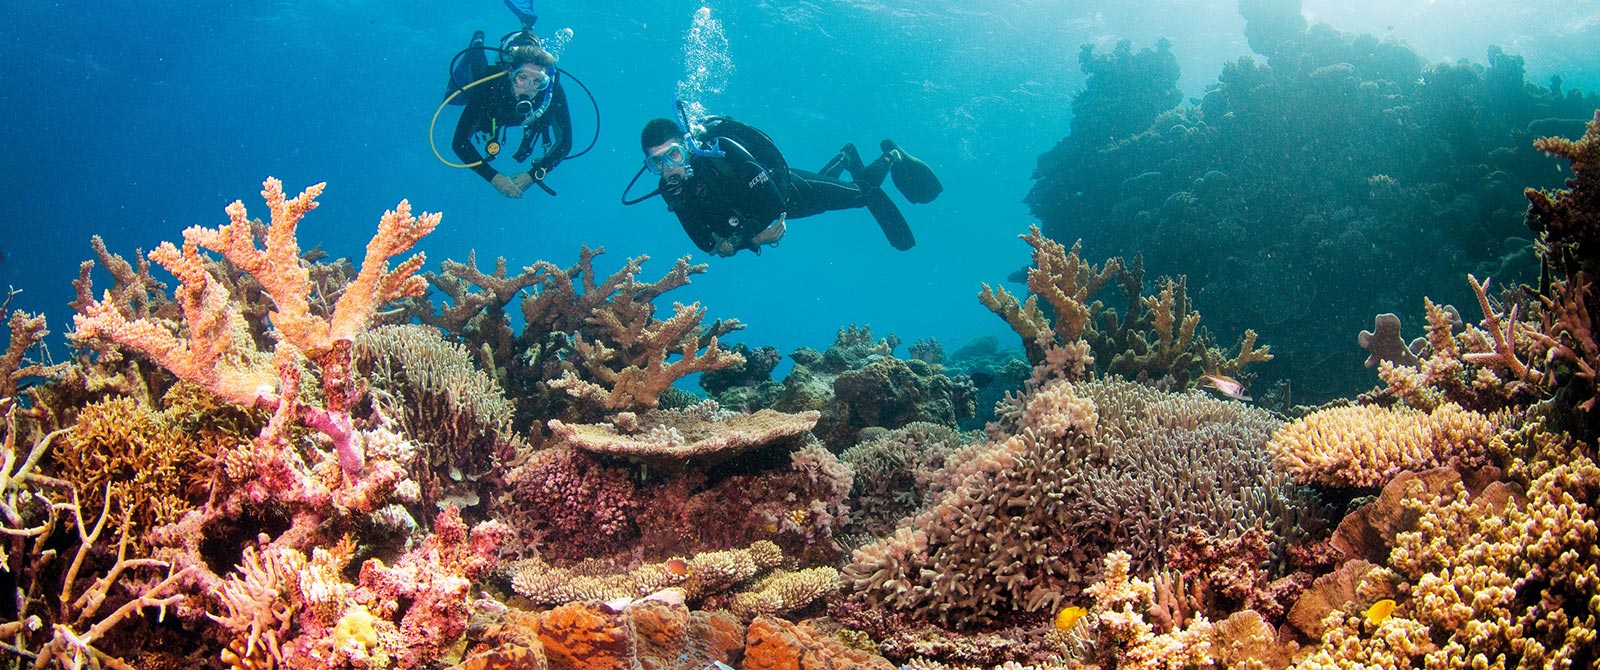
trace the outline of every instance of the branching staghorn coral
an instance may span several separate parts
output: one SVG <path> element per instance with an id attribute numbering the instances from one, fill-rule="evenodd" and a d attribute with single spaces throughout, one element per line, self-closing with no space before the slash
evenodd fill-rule
<path id="1" fill-rule="evenodd" d="M 6 600 L 16 608 L 0 624 L 0 650 L 30 661 L 34 668 L 131 667 L 115 655 L 120 636 L 112 633 L 148 608 L 159 608 L 163 614 L 182 597 L 174 594 L 189 570 L 176 570 L 167 562 L 146 558 L 129 558 L 133 538 L 124 515 L 114 558 L 108 566 L 98 555 L 105 553 L 98 545 L 117 502 L 108 503 L 90 522 L 77 502 L 51 502 L 46 490 L 71 493 L 72 483 L 42 474 L 37 469 L 63 429 L 44 436 L 28 448 L 25 456 L 17 449 L 14 407 L 6 411 L 8 428 L 0 458 L 0 544 L 0 567 L 8 575 Z M 134 580 L 165 570 L 165 577 L 149 581 Z"/>
<path id="2" fill-rule="evenodd" d="M 1246 329 L 1237 352 L 1231 356 L 1212 345 L 1212 337 L 1199 327 L 1200 313 L 1190 310 L 1185 278 L 1169 279 L 1155 296 L 1143 296 L 1143 264 L 1139 257 L 1130 265 L 1115 257 L 1098 267 L 1080 260 L 1081 242 L 1067 250 L 1061 243 L 1048 239 L 1036 225 L 1022 238 L 1033 247 L 1033 265 L 1028 271 L 1029 298 L 1022 302 L 1005 290 L 984 285 L 978 300 L 1006 321 L 1021 336 L 1030 361 L 1037 367 L 1049 363 L 1052 369 L 1064 368 L 1060 359 L 1073 358 L 1072 370 L 1098 363 L 1102 371 L 1144 381 L 1169 378 L 1181 389 L 1203 374 L 1239 375 L 1249 365 L 1272 360 L 1267 347 L 1255 347 L 1256 333 Z M 1127 312 L 1121 315 L 1094 297 L 1114 280 L 1123 289 Z M 1035 386 L 1048 381 L 1036 373 Z"/>
<path id="3" fill-rule="evenodd" d="M 262 249 L 242 201 L 229 204 L 230 223 L 214 230 L 196 226 L 186 230 L 182 249 L 165 242 L 149 256 L 180 278 L 177 301 L 183 306 L 182 323 L 125 314 L 109 292 L 99 301 L 84 304 L 75 319 L 74 340 L 92 347 L 122 346 L 140 353 L 183 379 L 201 385 L 222 398 L 247 407 L 296 403 L 279 395 L 288 366 L 302 356 L 317 364 L 325 406 L 299 404 L 297 420 L 331 438 L 347 477 L 360 477 L 364 456 L 359 443 L 353 443 L 350 410 L 360 392 L 351 377 L 350 351 L 352 339 L 370 326 L 382 304 L 426 289 L 424 279 L 413 276 L 425 260 L 420 252 L 391 270 L 387 259 L 406 252 L 439 224 L 437 213 L 413 217 L 406 200 L 382 217 L 356 280 L 345 286 L 329 318 L 311 312 L 312 288 L 309 271 L 303 266 L 295 233 L 301 218 L 316 206 L 323 184 L 313 185 L 293 199 L 286 198 L 279 180 L 267 178 L 262 193 L 272 213 Z M 202 247 L 219 253 L 258 279 L 274 304 L 270 317 L 281 338 L 273 357 L 257 349 L 245 327 L 236 299 L 210 274 L 200 251 Z"/>
<path id="4" fill-rule="evenodd" d="M 661 395 L 678 379 L 694 373 L 725 368 L 744 363 L 744 358 L 736 353 L 722 351 L 714 334 L 705 345 L 700 342 L 700 323 L 706 310 L 697 303 L 686 305 L 674 303 L 674 315 L 665 322 L 627 325 L 608 315 L 603 322 L 621 347 L 615 349 L 602 341 L 576 342 L 587 372 L 598 382 L 588 382 L 571 371 L 550 385 L 565 390 L 574 397 L 594 402 L 609 411 L 622 411 L 655 408 Z M 679 357 L 668 364 L 667 357 L 675 355 Z M 630 350 L 636 352 L 632 357 L 623 353 Z"/>
<path id="5" fill-rule="evenodd" d="M 10 312 L 8 320 L 8 305 L 18 291 L 10 291 L 0 303 L 0 320 L 6 320 L 9 331 L 9 343 L 0 356 L 0 399 L 13 399 L 17 396 L 19 385 L 23 380 L 34 377 L 48 378 L 59 374 L 65 366 L 38 362 L 27 358 L 28 351 L 40 346 L 43 340 L 49 333 L 43 316 L 33 316 L 21 311 Z"/>
<path id="6" fill-rule="evenodd" d="M 1480 326 L 1468 325 L 1461 334 L 1453 336 L 1442 308 L 1426 301 L 1429 348 L 1415 366 L 1385 362 L 1379 370 L 1391 394 L 1420 409 L 1430 409 L 1446 399 L 1476 409 L 1526 406 L 1555 391 L 1576 408 L 1592 413 L 1600 396 L 1600 339 L 1600 312 L 1591 307 L 1600 303 L 1600 291 L 1593 280 L 1600 275 L 1600 219 L 1600 133 L 1599 111 L 1579 141 L 1547 136 L 1534 142 L 1539 151 L 1568 160 L 1576 176 L 1567 181 L 1568 189 L 1551 192 L 1528 188 L 1525 193 L 1530 202 L 1526 223 L 1539 237 L 1538 252 L 1545 271 L 1538 289 L 1504 290 L 1498 302 L 1490 293 L 1490 280 L 1467 275 L 1483 316 Z"/>

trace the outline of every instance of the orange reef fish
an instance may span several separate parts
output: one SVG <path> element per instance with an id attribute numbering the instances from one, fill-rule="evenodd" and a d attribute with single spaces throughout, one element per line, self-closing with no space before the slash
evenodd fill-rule
<path id="1" fill-rule="evenodd" d="M 1216 390 L 1226 397 L 1247 402 L 1252 400 L 1243 384 L 1230 377 L 1218 374 L 1207 374 L 1202 376 L 1197 385 L 1202 386 L 1207 386 Z"/>
<path id="2" fill-rule="evenodd" d="M 664 565 L 665 569 L 671 574 L 681 576 L 685 576 L 690 573 L 690 569 L 687 563 L 683 559 L 674 558 L 668 560 Z"/>
<path id="3" fill-rule="evenodd" d="M 1087 612 L 1086 608 L 1079 606 L 1070 606 L 1061 610 L 1056 616 L 1054 622 L 1056 629 L 1064 632 L 1070 630 Z"/>
<path id="4" fill-rule="evenodd" d="M 1366 619 L 1374 626 L 1378 625 L 1390 617 L 1396 606 L 1395 600 L 1390 599 L 1383 599 L 1378 601 L 1368 608 L 1366 612 Z"/>

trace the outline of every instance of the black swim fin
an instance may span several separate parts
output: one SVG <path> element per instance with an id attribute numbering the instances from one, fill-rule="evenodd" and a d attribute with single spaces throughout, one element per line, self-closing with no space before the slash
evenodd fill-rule
<path id="1" fill-rule="evenodd" d="M 915 244 L 915 240 L 907 221 L 894 203 L 882 189 L 872 189 L 866 193 L 865 201 L 866 207 L 872 215 L 893 247 L 903 251 L 912 248 Z"/>
<path id="2" fill-rule="evenodd" d="M 898 152 L 899 156 L 890 169 L 890 175 L 895 186 L 908 201 L 917 204 L 925 204 L 933 201 L 943 190 L 942 184 L 931 168 L 925 163 L 911 155 L 897 145 L 893 140 L 886 139 L 881 142 L 881 148 L 886 154 Z"/>

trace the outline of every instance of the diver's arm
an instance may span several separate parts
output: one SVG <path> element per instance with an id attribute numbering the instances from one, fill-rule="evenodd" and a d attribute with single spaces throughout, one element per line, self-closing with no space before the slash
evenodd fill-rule
<path id="1" fill-rule="evenodd" d="M 452 147 L 463 164 L 472 165 L 471 170 L 486 180 L 491 181 L 499 173 L 485 161 L 472 142 L 473 135 L 478 131 L 489 132 L 487 126 L 489 111 L 484 103 L 472 98 L 464 108 L 455 130 Z"/>
<path id="2" fill-rule="evenodd" d="M 550 108 L 546 113 L 549 120 L 547 127 L 551 135 L 551 142 L 546 154 L 532 164 L 531 172 L 541 168 L 547 172 L 552 170 L 568 156 L 572 147 L 571 118 L 567 98 L 561 85 L 558 81 L 554 86 Z"/>
<path id="3" fill-rule="evenodd" d="M 760 245 L 754 242 L 753 238 L 765 230 L 786 213 L 786 201 L 767 169 L 758 162 L 747 152 L 731 141 L 719 143 L 727 155 L 725 159 L 733 166 L 733 171 L 739 180 L 740 192 L 729 195 L 733 206 L 741 218 L 740 234 L 730 241 L 737 248 L 757 249 Z"/>
<path id="4" fill-rule="evenodd" d="M 681 225 L 695 246 L 705 252 L 712 252 L 719 240 L 701 221 L 695 219 L 689 212 L 676 212 Z"/>

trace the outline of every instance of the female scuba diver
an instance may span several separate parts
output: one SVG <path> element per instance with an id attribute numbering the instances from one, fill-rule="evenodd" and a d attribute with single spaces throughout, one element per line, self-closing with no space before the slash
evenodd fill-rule
<path id="1" fill-rule="evenodd" d="M 531 30 L 537 18 L 526 6 L 526 0 L 505 0 L 508 7 L 521 19 L 522 28 L 503 37 L 498 48 L 483 46 L 484 32 L 476 31 L 469 45 L 453 58 L 447 96 L 434 116 L 434 124 L 446 105 L 465 105 L 453 135 L 452 147 L 460 163 L 450 162 L 434 150 L 436 156 L 449 166 L 471 169 L 506 197 L 519 198 L 533 185 L 554 196 L 556 192 L 544 182 L 548 174 L 564 160 L 584 154 L 593 144 L 572 156 L 572 122 L 562 78 L 572 76 L 556 66 L 556 60 Z M 522 135 L 511 159 L 520 164 L 537 154 L 524 171 L 520 167 L 505 174 L 491 165 L 504 148 L 509 130 L 520 126 Z M 484 52 L 496 51 L 497 63 L 491 67 Z M 598 111 L 596 107 L 596 139 L 598 135 Z M 430 144 L 433 140 L 433 124 L 430 124 Z"/>

